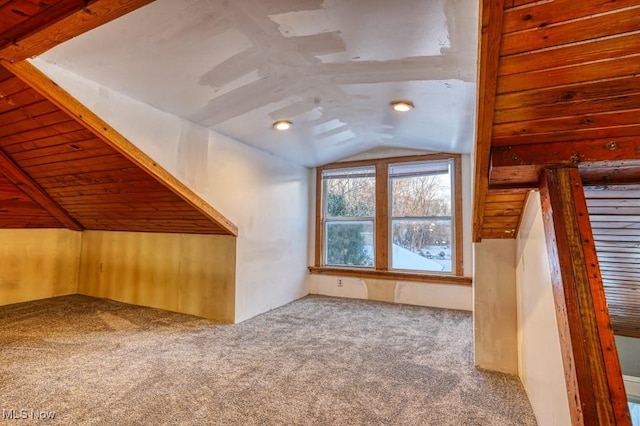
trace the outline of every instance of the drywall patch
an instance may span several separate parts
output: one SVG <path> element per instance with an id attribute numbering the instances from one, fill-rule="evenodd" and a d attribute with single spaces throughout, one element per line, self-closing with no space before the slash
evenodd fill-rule
<path id="1" fill-rule="evenodd" d="M 365 282 L 368 292 L 368 299 L 373 300 L 394 303 L 395 296 L 396 283 L 384 280 L 372 279 L 367 279 Z"/>
<path id="2" fill-rule="evenodd" d="M 450 309 L 454 309 L 472 311 L 472 287 L 459 285 L 435 284 L 420 282 L 396 282 L 395 303 Z"/>

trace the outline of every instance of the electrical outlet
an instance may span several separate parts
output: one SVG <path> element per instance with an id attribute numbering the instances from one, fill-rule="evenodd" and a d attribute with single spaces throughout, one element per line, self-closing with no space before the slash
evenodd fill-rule
<path id="1" fill-rule="evenodd" d="M 338 287 L 343 287 L 343 281 L 340 277 L 339 279 L 338 277 L 337 282 Z"/>

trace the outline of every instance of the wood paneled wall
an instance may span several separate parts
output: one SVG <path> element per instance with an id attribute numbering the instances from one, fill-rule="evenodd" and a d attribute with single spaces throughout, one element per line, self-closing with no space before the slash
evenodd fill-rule
<path id="1" fill-rule="evenodd" d="M 235 321 L 235 273 L 236 237 L 203 235 L 90 231 L 85 231 L 83 235 L 78 292 L 90 296 L 107 298 L 123 302 L 191 314 L 229 323 Z"/>
<path id="2" fill-rule="evenodd" d="M 0 234 L 0 305 L 22 302 L 77 293 L 79 261 L 82 233 L 63 229 L 1 229 Z"/>

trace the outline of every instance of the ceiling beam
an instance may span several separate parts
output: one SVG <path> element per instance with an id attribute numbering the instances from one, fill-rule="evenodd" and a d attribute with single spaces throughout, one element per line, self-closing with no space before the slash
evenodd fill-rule
<path id="1" fill-rule="evenodd" d="M 504 0 L 482 0 L 480 8 L 479 60 L 477 86 L 477 115 L 475 153 L 475 182 L 473 210 L 473 241 L 478 243 L 481 239 L 484 217 L 484 206 L 489 184 L 488 178 L 489 174 L 490 151 L 492 137 L 494 109 L 496 99 L 499 59 L 503 24 L 504 6 Z"/>
<path id="2" fill-rule="evenodd" d="M 581 174 L 586 183 L 592 184 L 621 183 L 640 182 L 640 137 L 635 137 L 611 138 L 582 141 L 521 145 L 502 147 L 495 147 L 491 148 L 490 187 L 495 188 L 504 186 L 521 187 L 529 187 L 538 183 L 543 167 L 574 166 L 579 166 Z"/>
<path id="3" fill-rule="evenodd" d="M 156 162 L 88 108 L 81 103 L 27 61 L 17 63 L 6 63 L 5 67 L 23 81 L 106 143 L 154 178 L 212 221 L 216 223 L 230 235 L 238 236 L 238 227 Z"/>
<path id="4" fill-rule="evenodd" d="M 41 54 L 57 45 L 115 19 L 150 3 L 155 0 L 96 0 L 81 8 L 76 7 L 74 12 L 65 16 L 51 24 L 45 21 L 41 22 L 40 28 L 29 28 L 29 34 L 0 49 L 0 60 L 13 63 Z"/>
<path id="5" fill-rule="evenodd" d="M 35 202 L 48 212 L 67 228 L 81 232 L 84 228 L 73 218 L 55 201 L 34 181 L 2 151 L 0 151 L 0 174 L 4 175 L 6 178 L 19 188 Z"/>
<path id="6" fill-rule="evenodd" d="M 50 5 L 43 5 L 40 10 L 29 17 L 20 23 L 11 27 L 4 31 L 0 32 L 0 49 L 12 44 L 17 44 L 20 40 L 40 31 L 44 28 L 70 15 L 83 9 L 91 1 L 81 0 L 62 0 Z"/>

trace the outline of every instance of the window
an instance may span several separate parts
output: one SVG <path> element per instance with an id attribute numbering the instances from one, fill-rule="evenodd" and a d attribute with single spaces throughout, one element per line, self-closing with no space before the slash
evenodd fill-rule
<path id="1" fill-rule="evenodd" d="M 316 264 L 315 270 L 324 272 L 334 269 L 341 271 L 351 270 L 370 275 L 439 275 L 446 274 L 462 276 L 461 241 L 461 206 L 456 204 L 461 198 L 460 155 L 433 154 L 429 155 L 333 164 L 319 168 L 317 177 Z"/>
<path id="2" fill-rule="evenodd" d="M 325 253 L 324 257 L 326 265 L 337 266 L 350 266 L 373 267 L 374 263 L 375 187 L 375 167 L 361 167 L 359 168 L 327 170 L 323 172 L 322 178 L 323 184 L 323 216 L 325 220 L 324 245 Z"/>
<path id="3" fill-rule="evenodd" d="M 452 208 L 451 176 L 452 160 L 389 164 L 389 172 L 391 203 L 391 269 L 427 271 L 452 273 L 452 253 L 451 249 L 452 235 L 451 206 Z"/>

